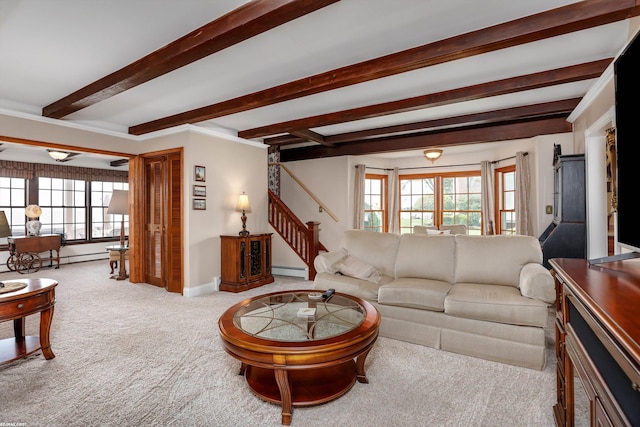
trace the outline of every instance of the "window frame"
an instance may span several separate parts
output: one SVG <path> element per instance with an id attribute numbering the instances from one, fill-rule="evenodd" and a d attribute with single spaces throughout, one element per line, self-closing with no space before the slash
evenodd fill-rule
<path id="1" fill-rule="evenodd" d="M 364 208 L 364 215 L 370 214 L 378 212 L 381 214 L 381 230 L 378 230 L 371 227 L 364 226 L 364 230 L 384 232 L 388 232 L 388 175 L 382 174 L 373 174 L 365 173 L 365 187 L 364 191 L 365 203 L 368 197 L 371 197 L 371 193 L 366 193 L 371 186 L 366 182 L 376 180 L 380 182 L 380 187 L 381 209 L 379 210 Z"/>
<path id="2" fill-rule="evenodd" d="M 517 213 L 515 203 L 516 189 L 515 185 L 516 179 L 516 164 L 494 169 L 494 181 L 495 207 L 494 211 L 496 228 L 495 227 L 494 233 L 502 235 L 511 235 L 516 234 L 515 223 Z M 503 212 L 511 217 L 514 223 L 514 227 L 510 229 L 505 229 L 502 223 Z M 505 177 L 513 172 L 513 190 L 506 190 Z M 513 193 L 513 209 L 505 209 L 505 200 L 507 195 Z"/>

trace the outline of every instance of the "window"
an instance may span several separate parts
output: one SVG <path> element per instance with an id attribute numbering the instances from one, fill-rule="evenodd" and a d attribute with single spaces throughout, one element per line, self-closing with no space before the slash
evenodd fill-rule
<path id="1" fill-rule="evenodd" d="M 385 232 L 388 230 L 387 211 L 387 197 L 386 193 L 387 183 L 387 175 L 382 175 L 366 174 L 365 178 L 364 203 L 364 229 L 377 232 Z"/>
<path id="2" fill-rule="evenodd" d="M 496 183 L 496 225 L 496 234 L 516 234 L 515 188 L 515 164 L 504 168 L 496 169 L 495 173 L 496 177 L 495 181 Z"/>
<path id="3" fill-rule="evenodd" d="M 121 215 L 107 215 L 106 211 L 114 189 L 128 189 L 127 172 L 96 169 L 87 169 L 86 174 L 81 175 L 77 170 L 67 171 L 74 179 L 56 178 L 47 175 L 47 165 L 13 162 L 13 173 L 26 175 L 20 179 L 0 175 L 0 210 L 4 211 L 11 228 L 13 236 L 25 236 L 26 230 L 25 206 L 32 204 L 38 204 L 42 210 L 39 220 L 42 225 L 40 232 L 44 234 L 63 234 L 67 242 L 87 242 L 93 240 L 113 239 L 119 237 L 122 220 Z M 52 170 L 52 175 L 62 175 L 66 171 Z M 125 235 L 128 230 L 128 221 L 125 221 Z M 32 177 L 37 168 L 39 177 Z M 0 174 L 6 171 L 2 168 Z M 78 174 L 81 179 L 75 179 Z"/>
<path id="4" fill-rule="evenodd" d="M 430 226 L 437 227 L 442 224 L 465 224 L 469 234 L 481 234 L 481 178 L 478 172 L 467 172 L 438 175 L 406 175 L 400 177 L 400 221 L 401 233 L 411 233 L 415 225 Z"/>
<path id="5" fill-rule="evenodd" d="M 42 225 L 41 234 L 64 234 L 68 240 L 86 239 L 87 214 L 86 205 L 86 181 L 49 178 L 40 177 L 38 181 L 38 204 L 42 209 L 42 214 L 40 218 Z"/>
<path id="6" fill-rule="evenodd" d="M 91 238 L 98 238 L 119 237 L 122 220 L 121 215 L 115 215 L 107 214 L 109 204 L 114 189 L 119 190 L 128 190 L 128 183 L 98 182 L 91 182 Z M 129 225 L 128 216 L 125 216 L 125 235 L 128 235 L 128 231 Z"/>
<path id="7" fill-rule="evenodd" d="M 481 234 L 481 177 L 477 175 L 465 176 L 451 176 L 443 177 L 443 204 L 441 220 L 441 224 L 447 225 L 456 224 L 465 224 L 469 234 Z"/>
<path id="8" fill-rule="evenodd" d="M 26 180 L 21 178 L 14 178 L 0 177 L 0 210 L 4 211 L 11 228 L 12 236 L 22 236 L 26 234 L 25 229 L 26 185 Z"/>
<path id="9" fill-rule="evenodd" d="M 400 178 L 400 233 L 411 233 L 415 225 L 431 226 L 435 226 L 436 208 L 436 181 L 435 177 L 406 176 Z"/>

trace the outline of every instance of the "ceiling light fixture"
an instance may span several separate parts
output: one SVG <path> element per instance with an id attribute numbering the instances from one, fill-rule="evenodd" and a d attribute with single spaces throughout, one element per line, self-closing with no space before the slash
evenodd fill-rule
<path id="1" fill-rule="evenodd" d="M 52 158 L 57 161 L 61 161 L 66 159 L 70 154 L 69 152 L 60 151 L 56 150 L 47 150 L 51 158 Z"/>
<path id="2" fill-rule="evenodd" d="M 443 151 L 442 149 L 428 149 L 424 151 L 424 156 L 428 159 L 432 161 L 432 163 L 436 161 L 442 155 Z"/>

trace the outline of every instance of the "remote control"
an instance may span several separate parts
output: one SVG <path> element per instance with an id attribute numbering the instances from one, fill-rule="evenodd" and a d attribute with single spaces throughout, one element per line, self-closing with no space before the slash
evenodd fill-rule
<path id="1" fill-rule="evenodd" d="M 322 294 L 322 298 L 325 300 L 327 300 L 335 293 L 335 289 L 331 288 L 332 289 L 329 289 Z"/>

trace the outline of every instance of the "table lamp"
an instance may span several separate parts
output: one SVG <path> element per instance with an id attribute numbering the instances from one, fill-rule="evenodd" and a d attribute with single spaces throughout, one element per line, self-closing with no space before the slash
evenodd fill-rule
<path id="1" fill-rule="evenodd" d="M 240 236 L 247 236 L 251 233 L 246 229 L 246 222 L 247 218 L 246 213 L 251 211 L 249 199 L 247 195 L 243 192 L 238 198 L 238 202 L 236 207 L 236 211 L 242 211 L 241 221 L 242 219 L 242 229 L 239 233 Z"/>
<path id="2" fill-rule="evenodd" d="M 7 220 L 6 215 L 4 211 L 0 211 L 0 238 L 10 237 L 12 234 L 12 232 Z"/>
<path id="3" fill-rule="evenodd" d="M 29 235 L 36 236 L 40 234 L 40 230 L 42 225 L 38 219 L 42 213 L 42 209 L 37 205 L 33 204 L 29 205 L 25 208 L 25 214 L 30 220 L 26 222 L 27 234 Z"/>
<path id="4" fill-rule="evenodd" d="M 125 233 L 124 216 L 129 214 L 128 190 L 114 190 L 108 207 L 107 214 L 111 214 L 122 215 L 120 234 L 120 245 L 123 246 L 125 245 Z"/>

